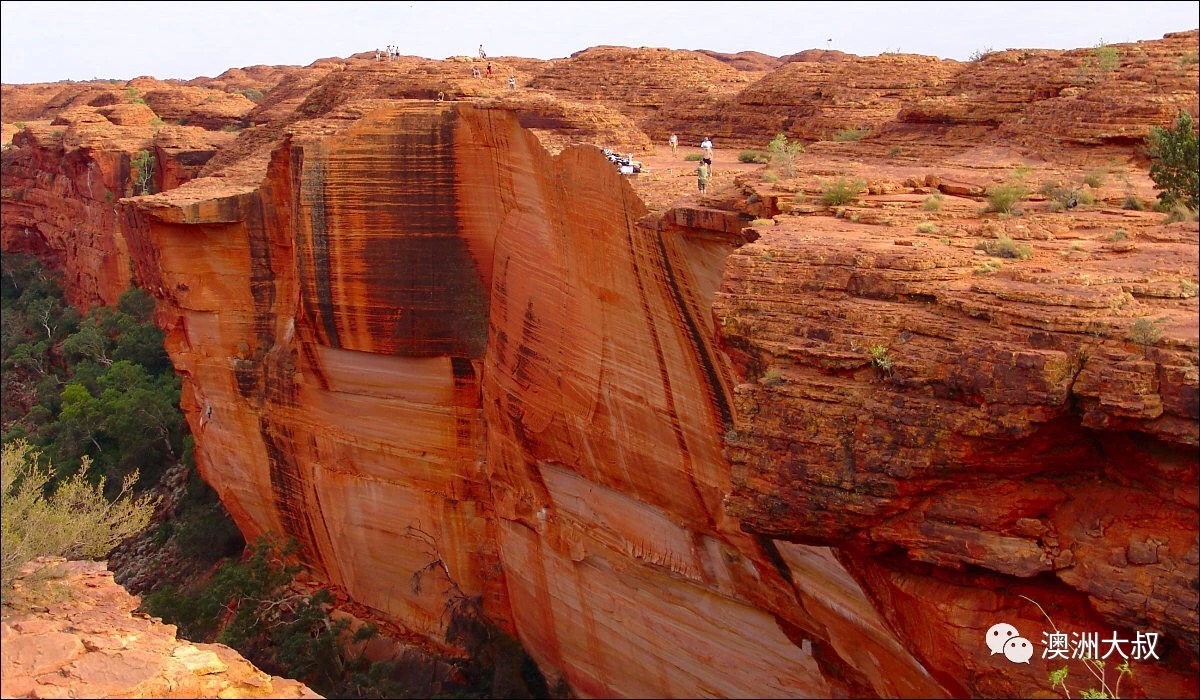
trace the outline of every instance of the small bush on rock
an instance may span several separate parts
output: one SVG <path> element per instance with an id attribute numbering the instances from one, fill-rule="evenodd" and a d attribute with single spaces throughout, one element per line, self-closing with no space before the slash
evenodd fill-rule
<path id="1" fill-rule="evenodd" d="M 822 189 L 822 202 L 828 206 L 840 206 L 852 202 L 860 192 L 866 188 L 866 182 L 860 178 L 850 178 L 842 176 L 832 182 L 824 183 Z"/>
<path id="2" fill-rule="evenodd" d="M 1025 188 L 1019 185 L 1011 183 L 1006 183 L 992 188 L 988 194 L 989 206 L 986 210 L 999 213 L 1013 213 L 1016 204 L 1026 198 L 1028 194 Z"/>

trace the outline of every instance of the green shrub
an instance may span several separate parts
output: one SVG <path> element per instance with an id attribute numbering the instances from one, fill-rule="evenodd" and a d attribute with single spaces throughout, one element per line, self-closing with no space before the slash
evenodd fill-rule
<path id="1" fill-rule="evenodd" d="M 972 52 L 968 58 L 969 62 L 978 62 L 982 60 L 993 53 L 995 51 L 990 47 L 979 49 Z"/>
<path id="2" fill-rule="evenodd" d="M 1166 223 L 1189 222 L 1197 221 L 1197 210 L 1189 207 L 1181 202 L 1177 202 L 1168 209 Z"/>
<path id="3" fill-rule="evenodd" d="M 1125 195 L 1122 206 L 1123 209 L 1137 211 L 1142 211 L 1145 209 L 1145 205 L 1141 199 L 1134 194 L 1130 193 Z"/>
<path id="4" fill-rule="evenodd" d="M 769 157 L 767 153 L 761 151 L 748 150 L 739 152 L 738 160 L 742 163 L 763 164 L 769 163 Z"/>
<path id="5" fill-rule="evenodd" d="M 888 150 L 887 157 L 890 158 L 894 158 L 899 156 L 903 154 L 903 149 L 899 146 L 894 146 Z"/>
<path id="6" fill-rule="evenodd" d="M 761 380 L 762 385 L 773 386 L 783 383 L 783 379 L 780 370 L 772 368 L 765 372 Z"/>
<path id="7" fill-rule="evenodd" d="M 941 209 L 945 197 L 939 192 L 930 195 L 923 201 L 922 208 L 926 211 L 936 211 Z"/>
<path id="8" fill-rule="evenodd" d="M 761 177 L 763 181 L 772 183 L 779 181 L 780 178 L 778 174 L 773 171 L 769 171 L 764 172 Z"/>
<path id="9" fill-rule="evenodd" d="M 114 499 L 105 498 L 105 479 L 94 482 L 89 472 L 91 461 L 84 456 L 80 469 L 72 476 L 52 484 L 54 469 L 41 465 L 41 454 L 24 440 L 16 440 L 3 446 L 0 456 L 0 483 L 2 490 L 0 557 L 0 585 L 6 588 L 23 565 L 39 556 L 62 556 L 70 559 L 103 557 L 122 541 L 145 528 L 154 512 L 155 502 L 148 496 L 133 497 L 132 488 L 138 477 L 136 472 L 126 477 Z"/>
<path id="10" fill-rule="evenodd" d="M 260 611 L 274 609 L 273 599 L 279 597 L 300 568 L 287 562 L 297 547 L 293 539 L 285 541 L 269 532 L 247 547 L 248 554 L 244 562 L 225 562 L 211 579 L 193 591 L 180 591 L 168 585 L 143 598 L 143 610 L 179 627 L 180 635 L 194 641 L 211 641 L 217 634 L 222 642 L 240 650 L 244 648 L 244 642 L 254 633 L 253 626 L 267 621 L 258 619 Z M 237 611 L 224 630 L 218 627 L 225 610 L 231 608 Z M 267 631 L 265 627 L 258 630 L 259 635 Z"/>
<path id="11" fill-rule="evenodd" d="M 832 141 L 844 142 L 857 141 L 862 139 L 868 131 L 864 128 L 846 128 L 840 130 L 834 134 Z"/>
<path id="12" fill-rule="evenodd" d="M 1114 70 L 1119 66 L 1120 60 L 1120 52 L 1115 48 L 1102 42 L 1092 49 L 1092 55 L 1090 64 L 1103 73 L 1107 73 Z"/>
<path id="13" fill-rule="evenodd" d="M 822 202 L 828 206 L 840 206 L 852 202 L 860 192 L 866 188 L 866 182 L 860 178 L 850 178 L 843 176 L 831 182 L 824 183 L 822 187 Z"/>
<path id="14" fill-rule="evenodd" d="M 263 97 L 263 92 L 255 88 L 248 88 L 241 91 L 244 96 L 257 104 Z"/>
<path id="15" fill-rule="evenodd" d="M 775 225 L 775 221 L 772 219 L 756 218 L 750 222 L 750 226 L 771 226 Z"/>
<path id="16" fill-rule="evenodd" d="M 1008 237 L 999 237 L 1001 238 L 982 241 L 976 245 L 976 249 L 983 250 L 989 255 L 1002 258 L 1025 260 L 1032 256 L 1032 249 L 1027 244 L 1018 244 Z"/>
<path id="17" fill-rule="evenodd" d="M 1197 147 L 1197 135 L 1193 128 L 1193 118 L 1187 111 L 1181 109 L 1172 128 L 1152 127 L 1147 138 L 1151 157 L 1155 160 L 1150 169 L 1150 176 L 1159 192 L 1158 198 L 1168 209 L 1178 202 L 1194 211 L 1200 208 L 1198 188 L 1200 188 L 1200 160 Z"/>
<path id="18" fill-rule="evenodd" d="M 1089 192 L 1059 185 L 1061 184 L 1048 182 L 1043 184 L 1040 192 L 1049 199 L 1048 210 L 1053 211 L 1061 211 L 1067 208 L 1071 208 L 1080 204 L 1090 204 L 1095 201 Z"/>
<path id="19" fill-rule="evenodd" d="M 873 366 L 882 373 L 890 373 L 894 367 L 894 362 L 887 347 L 883 345 L 876 345 L 870 348 L 871 361 Z"/>
<path id="20" fill-rule="evenodd" d="M 1108 240 L 1111 242 L 1115 242 L 1125 240 L 1129 237 L 1127 233 L 1124 229 L 1117 229 L 1109 236 Z"/>
<path id="21" fill-rule="evenodd" d="M 937 233 L 938 229 L 936 225 L 932 222 L 921 222 L 916 227 L 916 231 L 920 233 L 930 234 Z"/>
<path id="22" fill-rule="evenodd" d="M 687 161 L 699 161 L 702 159 L 702 155 L 697 153 L 693 153 L 685 155 L 684 160 Z"/>
<path id="23" fill-rule="evenodd" d="M 1091 170 L 1084 175 L 1083 182 L 1093 188 L 1099 188 L 1104 185 L 1106 173 L 1102 170 Z"/>
<path id="24" fill-rule="evenodd" d="M 1127 339 L 1135 343 L 1143 345 L 1149 345 L 1153 344 L 1160 338 L 1162 334 L 1155 321 L 1144 317 L 1135 319 L 1131 324 L 1127 335 Z"/>
<path id="25" fill-rule="evenodd" d="M 1016 204 L 1027 197 L 1027 191 L 1020 185 L 1013 183 L 1006 183 L 992 188 L 988 194 L 989 206 L 986 210 L 1001 213 L 1012 213 Z"/>

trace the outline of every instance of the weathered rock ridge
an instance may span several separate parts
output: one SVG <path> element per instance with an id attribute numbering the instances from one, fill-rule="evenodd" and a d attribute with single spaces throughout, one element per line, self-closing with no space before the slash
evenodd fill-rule
<path id="1" fill-rule="evenodd" d="M 268 530 L 296 536 L 310 574 L 411 630 L 438 637 L 446 600 L 439 586 L 409 587 L 411 575 L 439 556 L 458 585 L 580 696 L 1006 696 L 1045 692 L 1050 661 L 998 662 L 984 642 L 990 626 L 1007 621 L 1041 644 L 1040 630 L 1160 635 L 1158 655 L 1122 687 L 1154 696 L 1197 693 L 1198 435 L 1197 225 L 1118 208 L 1123 197 L 1154 197 L 1137 142 L 1181 108 L 1197 113 L 1196 31 L 1123 47 L 1125 59 L 1112 73 L 1088 73 L 1080 52 L 1002 52 L 971 65 L 912 56 L 797 55 L 778 65 L 755 57 L 597 47 L 557 62 L 497 59 L 523 86 L 511 93 L 471 76 L 468 61 L 347 59 L 288 71 L 261 68 L 179 87 L 138 79 L 146 104 L 121 105 L 99 85 L 16 99 L 28 123 L 4 153 L 3 250 L 35 252 L 64 271 L 71 300 L 83 305 L 113 300 L 133 279 L 154 293 L 203 473 L 249 538 Z M 813 142 L 784 188 L 720 155 L 710 197 L 696 198 L 691 170 L 649 146 L 673 131 L 758 148 L 777 132 L 813 139 L 845 127 L 864 130 L 862 142 Z M 1063 182 L 1102 162 L 1107 183 L 1087 187 L 1099 204 L 1066 213 L 1032 201 L 1021 218 L 979 214 L 987 188 L 1019 171 Z M 157 155 L 159 194 L 131 198 L 130 154 L 147 147 Z M 863 176 L 869 192 L 837 211 L 815 204 L 831 177 Z M 595 146 L 635 148 L 657 167 L 635 179 L 620 177 Z M 975 244 L 1006 237 L 1031 247 L 1028 259 L 996 265 Z M 205 105 L 200 125 L 153 125 L 158 108 L 187 115 L 187 105 Z M 1133 318 L 1154 318 L 1162 337 L 1136 344 L 1126 337 Z M 256 106 L 195 93 L 270 88 Z M 251 125 L 238 135 L 219 130 L 228 117 Z M 436 553 L 411 536 L 413 526 L 435 538 Z M 932 192 L 946 200 L 936 212 L 921 206 Z"/>
<path id="2" fill-rule="evenodd" d="M 219 644 L 194 644 L 176 638 L 176 628 L 135 612 L 139 601 L 114 582 L 104 563 L 41 559 L 26 566 L 16 580 L 13 605 L 6 605 L 4 620 L 0 624 L 0 643 L 3 649 L 1 693 L 5 698 L 37 697 L 116 698 L 321 698 L 300 682 L 263 673 L 229 647 Z"/>

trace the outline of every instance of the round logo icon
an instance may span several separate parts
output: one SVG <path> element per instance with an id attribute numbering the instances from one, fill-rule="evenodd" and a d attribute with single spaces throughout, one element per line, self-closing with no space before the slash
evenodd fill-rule
<path id="1" fill-rule="evenodd" d="M 1006 623 L 998 623 L 989 628 L 986 637 L 986 643 L 992 655 L 1004 653 L 1005 644 L 1011 639 L 1021 637 L 1018 631 L 1013 625 Z"/>
<path id="2" fill-rule="evenodd" d="M 1033 654 L 1033 645 L 1026 639 L 1020 636 L 1011 638 L 1003 645 L 1003 652 L 1005 657 L 1010 661 L 1014 663 L 1028 663 Z"/>

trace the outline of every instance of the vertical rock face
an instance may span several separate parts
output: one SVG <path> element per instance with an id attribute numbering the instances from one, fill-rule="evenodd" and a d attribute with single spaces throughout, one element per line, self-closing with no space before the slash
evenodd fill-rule
<path id="1" fill-rule="evenodd" d="M 130 284 L 129 256 L 124 236 L 120 232 L 118 207 L 115 202 L 121 191 L 121 170 L 128 172 L 128 160 L 120 152 L 78 153 L 72 158 L 65 158 L 61 128 L 30 129 L 30 151 L 37 155 L 29 160 L 13 159 L 6 151 L 4 163 L 6 184 L 26 185 L 26 195 L 16 200 L 4 199 L 5 217 L 3 247 L 6 252 L 35 254 L 67 273 L 63 286 L 68 299 L 74 304 L 85 307 L 100 303 L 114 303 Z"/>
<path id="2" fill-rule="evenodd" d="M 159 292 L 170 352 L 184 380 L 184 405 L 197 440 L 196 460 L 249 537 L 271 529 L 296 537 L 314 574 L 346 589 L 353 598 L 433 637 L 441 633 L 445 582 L 413 588 L 411 576 L 439 558 L 464 593 L 482 596 L 487 613 L 519 636 L 536 659 L 586 696 L 819 695 L 853 692 L 943 694 L 889 632 L 843 567 L 824 549 L 760 541 L 743 533 L 723 510 L 729 471 L 720 437 L 732 422 L 731 390 L 707 318 L 726 257 L 740 240 L 736 215 L 678 216 L 659 224 L 597 150 L 575 148 L 552 158 L 509 111 L 419 103 L 379 109 L 334 134 L 299 133 L 275 152 L 261 187 L 212 190 L 212 181 L 197 181 L 141 203 L 148 223 L 134 231 L 137 273 Z M 430 534 L 437 549 L 422 546 L 418 534 Z"/>
<path id="3" fill-rule="evenodd" d="M 152 153 L 157 167 L 151 182 L 154 189 L 169 188 L 192 177 L 230 135 L 183 127 L 166 127 L 155 135 L 149 125 L 155 114 L 139 105 L 121 105 L 96 109 L 80 107 L 63 112 L 51 123 L 30 124 L 3 153 L 4 187 L 3 251 L 36 254 L 64 274 L 63 290 L 71 304 L 84 308 L 97 304 L 113 304 L 131 284 L 129 243 L 124 232 L 120 199 L 135 194 L 131 168 L 132 154 L 142 149 Z"/>
<path id="4" fill-rule="evenodd" d="M 218 194 L 181 207 L 153 205 L 137 258 L 168 301 L 169 348 L 185 378 L 184 403 L 198 442 L 197 460 L 249 537 L 270 530 L 295 536 L 315 574 L 344 587 L 360 602 L 394 615 L 414 629 L 432 634 L 440 630 L 442 597 L 433 584 L 420 596 L 410 590 L 410 577 L 436 557 L 444 557 L 461 584 L 480 590 L 480 572 L 495 560 L 472 560 L 489 542 L 486 500 L 478 498 L 481 428 L 475 365 L 483 348 L 482 282 L 452 222 L 453 161 L 449 153 L 445 112 L 404 109 L 380 113 L 341 138 L 292 142 L 277 151 L 258 190 Z M 438 539 L 439 552 L 427 552 L 405 536 L 414 525 Z M 477 308 L 473 323 L 455 321 L 468 303 Z M 447 148 L 431 159 L 439 139 Z"/>

